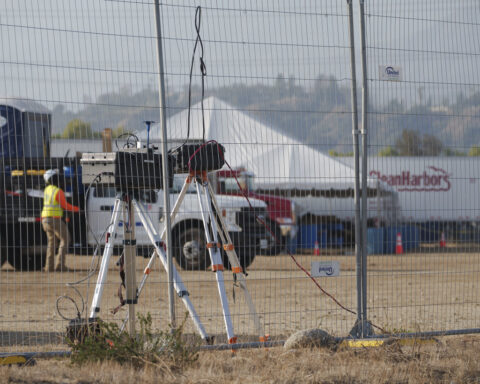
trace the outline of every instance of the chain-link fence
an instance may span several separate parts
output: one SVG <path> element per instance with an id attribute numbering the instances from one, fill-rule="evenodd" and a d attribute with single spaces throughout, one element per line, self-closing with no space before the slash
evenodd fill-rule
<path id="1" fill-rule="evenodd" d="M 339 337 L 347 336 L 358 319 L 370 321 L 376 334 L 407 332 L 477 332 L 480 327 L 479 252 L 480 236 L 478 74 L 478 6 L 473 0 L 454 3 L 431 1 L 291 1 L 269 2 L 168 1 L 160 4 L 161 41 L 157 40 L 154 1 L 88 1 L 40 0 L 36 2 L 7 1 L 0 20 L 0 37 L 3 49 L 0 70 L 4 90 L 0 104 L 2 139 L 1 199 L 0 343 L 3 350 L 34 345 L 49 350 L 66 348 L 63 337 L 70 319 L 96 317 L 122 324 L 128 313 L 130 294 L 121 285 L 120 271 L 128 272 L 129 250 L 136 250 L 136 279 L 140 286 L 136 312 L 152 314 L 156 328 L 167 328 L 174 308 L 177 325 L 190 308 L 185 332 L 215 336 L 215 343 L 225 343 L 234 334 L 239 342 L 257 341 L 263 334 L 280 341 L 296 330 L 319 327 Z M 161 234 L 167 223 L 159 162 L 116 164 L 119 153 L 140 153 L 149 147 L 162 154 L 161 112 L 165 114 L 167 143 L 175 174 L 168 184 L 172 231 L 166 254 Z M 363 180 L 367 210 L 360 231 L 360 194 L 354 192 L 359 188 L 361 163 L 354 161 L 362 151 L 356 140 L 368 139 L 367 175 Z M 194 170 L 195 154 L 205 148 L 209 141 L 219 166 L 211 166 L 207 178 Z M 56 247 L 68 229 L 67 257 L 49 255 L 47 233 L 57 234 Z M 166 261 L 171 250 L 176 271 L 174 307 L 170 307 Z M 135 181 L 124 188 L 114 175 L 124 168 Z M 239 272 L 229 250 L 231 240 L 245 275 Z M 200 193 L 207 180 L 212 197 Z M 54 178 L 44 181 L 49 169 L 58 170 Z M 176 212 L 174 206 L 178 198 L 184 199 Z M 166 93 L 159 96 L 159 81 Z M 191 185 L 181 193 L 186 179 Z M 244 296 L 244 276 L 249 295 Z"/>
<path id="2" fill-rule="evenodd" d="M 384 252 L 392 250 L 399 232 L 406 247 L 403 256 L 391 258 L 381 267 L 372 266 L 369 270 L 368 289 L 369 318 L 382 318 L 389 328 L 405 331 L 442 331 L 477 328 L 479 324 L 478 300 L 479 200 L 478 157 L 473 156 L 478 144 L 477 129 L 480 123 L 474 100 L 479 94 L 479 78 L 476 69 L 480 45 L 477 38 L 479 26 L 476 20 L 479 10 L 475 2 L 448 3 L 406 2 L 401 4 L 389 2 L 366 2 L 366 49 L 368 65 L 369 108 L 367 114 L 369 129 L 369 174 L 386 183 L 398 193 L 400 211 L 399 219 L 393 228 L 369 230 L 377 236 L 383 230 L 386 237 Z"/>

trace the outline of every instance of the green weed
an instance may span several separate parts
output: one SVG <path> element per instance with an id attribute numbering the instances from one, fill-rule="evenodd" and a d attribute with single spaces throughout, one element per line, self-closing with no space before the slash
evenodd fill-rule
<path id="1" fill-rule="evenodd" d="M 121 364 L 129 364 L 136 368 L 140 368 L 151 365 L 171 370 L 177 368 L 181 368 L 198 360 L 199 338 L 187 342 L 183 336 L 183 331 L 187 316 L 178 328 L 165 331 L 152 330 L 152 318 L 149 313 L 145 316 L 138 314 L 138 321 L 140 328 L 135 337 L 131 337 L 127 332 L 121 331 L 116 323 L 98 321 L 98 326 L 95 332 L 89 332 L 82 343 L 70 343 L 72 349 L 71 360 L 73 364 L 81 365 L 91 362 L 115 361 Z"/>

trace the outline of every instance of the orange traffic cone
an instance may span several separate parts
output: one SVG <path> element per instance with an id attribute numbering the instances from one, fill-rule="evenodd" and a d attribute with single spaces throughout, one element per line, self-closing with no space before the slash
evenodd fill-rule
<path id="1" fill-rule="evenodd" d="M 396 238 L 396 254 L 403 254 L 404 251 L 403 250 L 402 239 L 401 234 L 402 233 L 398 232 Z"/>
<path id="2" fill-rule="evenodd" d="M 314 250 L 314 254 L 315 256 L 319 256 L 320 254 L 320 250 L 318 241 L 315 241 Z"/>
<path id="3" fill-rule="evenodd" d="M 442 230 L 441 235 L 440 242 L 440 246 L 441 248 L 446 247 L 446 241 L 444 232 Z"/>

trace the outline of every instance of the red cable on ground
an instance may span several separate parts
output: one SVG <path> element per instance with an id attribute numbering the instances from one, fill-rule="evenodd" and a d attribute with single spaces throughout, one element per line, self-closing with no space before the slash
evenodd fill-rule
<path id="1" fill-rule="evenodd" d="M 314 283 L 318 288 L 336 304 L 341 308 L 346 311 L 354 315 L 358 313 L 350 309 L 341 304 L 333 295 L 329 293 L 323 288 L 320 285 L 314 277 L 302 266 L 287 248 L 287 253 L 299 269 L 303 271 Z M 202 144 L 192 155 L 189 159 L 188 166 L 190 172 L 192 172 L 190 164 L 193 158 L 202 148 L 208 144 L 212 143 L 216 143 L 220 154 L 223 160 L 229 169 L 231 171 L 240 190 L 247 201 L 251 209 L 254 209 L 248 197 L 247 193 L 241 186 L 232 168 L 225 158 L 223 153 L 219 144 L 216 140 L 211 140 Z M 256 218 L 268 231 L 272 236 L 277 244 L 279 242 L 277 238 L 268 225 L 264 220 L 256 216 Z M 385 334 L 389 334 L 391 332 L 388 332 L 381 327 L 370 322 L 371 325 Z"/>
<path id="2" fill-rule="evenodd" d="M 253 205 L 251 203 L 245 190 L 241 186 L 232 168 L 225 158 L 219 144 L 216 140 L 210 140 L 201 145 L 192 155 L 189 160 L 188 165 L 190 173 L 191 171 L 190 163 L 193 158 L 202 148 L 208 144 L 212 143 L 216 143 L 223 160 L 232 173 L 239 188 L 243 195 L 247 201 L 251 209 L 253 209 Z M 288 249 L 287 252 L 298 268 L 304 272 L 315 284 L 318 288 L 336 304 L 341 308 L 350 313 L 356 315 L 356 312 L 348 308 L 343 305 L 329 293 L 323 288 L 320 285 L 315 279 L 296 259 L 291 253 Z M 266 222 L 262 219 L 256 216 L 256 218 L 268 231 L 274 239 L 277 244 L 278 240 L 273 232 Z"/>

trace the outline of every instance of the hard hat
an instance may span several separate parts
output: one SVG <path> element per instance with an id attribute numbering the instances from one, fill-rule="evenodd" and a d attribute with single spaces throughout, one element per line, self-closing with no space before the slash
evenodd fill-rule
<path id="1" fill-rule="evenodd" d="M 57 169 L 50 169 L 46 171 L 43 176 L 46 183 L 50 183 L 51 178 L 54 176 L 59 174 L 59 170 Z"/>

